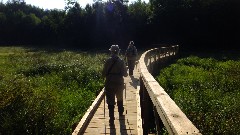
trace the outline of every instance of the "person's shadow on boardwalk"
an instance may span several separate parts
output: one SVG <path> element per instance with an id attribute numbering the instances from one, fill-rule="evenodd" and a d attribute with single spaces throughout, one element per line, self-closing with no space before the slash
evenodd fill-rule
<path id="1" fill-rule="evenodd" d="M 123 135 L 127 135 L 127 131 L 125 123 L 125 115 L 121 116 L 119 118 L 120 129 L 118 130 L 120 130 L 120 134 Z M 116 135 L 116 130 L 115 125 L 111 125 L 113 126 L 110 126 L 110 135 Z M 105 132 L 106 134 L 106 131 Z"/>
<path id="2" fill-rule="evenodd" d="M 138 78 L 133 77 L 135 76 L 130 76 L 130 77 L 132 81 L 131 83 L 130 81 L 130 85 L 132 85 L 136 90 L 137 88 L 138 82 Z"/>

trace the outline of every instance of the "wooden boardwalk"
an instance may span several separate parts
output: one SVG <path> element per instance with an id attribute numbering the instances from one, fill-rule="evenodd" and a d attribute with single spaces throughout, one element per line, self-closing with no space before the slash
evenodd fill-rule
<path id="1" fill-rule="evenodd" d="M 109 114 L 107 106 L 107 104 L 105 104 L 105 118 L 104 115 L 104 99 L 101 103 L 93 117 L 89 123 L 85 131 L 84 135 L 99 135 L 103 134 L 114 135 L 134 135 L 141 134 L 141 125 L 142 123 L 140 119 L 139 100 L 138 91 L 139 93 L 139 86 L 138 88 L 139 82 L 139 74 L 138 69 L 135 68 L 133 76 L 128 76 L 124 78 L 124 81 L 126 85 L 126 96 L 124 90 L 124 116 L 119 117 L 118 111 L 117 109 L 117 105 L 115 105 L 115 111 L 114 109 L 115 119 L 115 126 L 109 126 Z"/>
<path id="2" fill-rule="evenodd" d="M 126 77 L 124 81 L 126 85 L 126 98 L 124 101 L 125 112 L 124 113 L 124 117 L 118 117 L 117 107 L 115 105 L 115 126 L 110 128 L 109 123 L 108 109 L 106 109 L 106 114 L 104 118 L 104 100 L 102 100 L 104 96 L 104 90 L 102 90 L 87 111 L 75 129 L 72 135 L 80 135 L 84 134 L 89 135 L 99 135 L 103 134 L 118 135 L 136 135 L 149 134 L 150 129 L 154 128 L 158 131 L 154 134 L 160 134 L 163 126 L 166 128 L 169 134 L 177 134 L 181 135 L 192 134 L 197 134 L 202 135 L 199 131 L 192 123 L 176 104 L 164 90 L 154 78 L 151 74 L 152 72 L 154 74 L 155 69 L 159 70 L 163 65 L 175 59 L 179 46 L 175 44 L 175 46 L 156 48 L 149 50 L 143 53 L 138 63 L 138 67 L 134 71 L 134 75 Z M 141 100 L 143 101 L 140 109 L 140 103 L 139 92 L 141 86 Z M 149 126 L 154 123 L 157 125 L 155 127 Z M 141 108 L 143 109 L 141 115 Z M 141 85 L 138 86 L 140 81 Z M 151 115 L 155 115 L 152 118 Z M 138 71 L 141 70 L 141 73 Z"/>

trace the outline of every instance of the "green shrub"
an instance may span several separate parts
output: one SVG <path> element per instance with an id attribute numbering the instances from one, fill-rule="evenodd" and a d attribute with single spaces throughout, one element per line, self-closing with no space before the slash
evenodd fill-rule
<path id="1" fill-rule="evenodd" d="M 224 61 L 218 61 L 212 58 L 206 58 L 202 59 L 195 56 L 192 56 L 187 58 L 179 59 L 176 64 L 172 64 L 172 65 L 162 70 L 157 78 L 157 79 L 160 84 L 194 124 L 200 130 L 202 134 L 240 134 L 240 130 L 238 126 L 240 123 L 240 104 L 239 97 L 240 99 L 240 61 L 233 61 L 231 60 L 223 62 Z"/>
<path id="2" fill-rule="evenodd" d="M 71 134 L 71 127 L 76 121 L 77 123 L 91 104 L 92 101 L 103 87 L 103 80 L 101 76 L 103 61 L 107 56 L 104 54 L 95 54 L 77 53 L 65 51 L 57 53 L 37 52 L 30 52 L 21 48 L 17 49 L 11 48 L 9 53 L 7 48 L 0 48 L 0 53 L 5 54 L 0 56 L 0 134 Z"/>

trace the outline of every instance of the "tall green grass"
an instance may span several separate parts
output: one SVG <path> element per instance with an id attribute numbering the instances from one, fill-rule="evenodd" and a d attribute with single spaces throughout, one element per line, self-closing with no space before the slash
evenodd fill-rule
<path id="1" fill-rule="evenodd" d="M 160 84 L 167 92 L 170 96 L 183 111 L 187 116 L 201 132 L 203 134 L 211 135 L 220 134 L 224 134 L 228 135 L 232 134 L 240 134 L 240 127 L 239 129 L 240 121 L 240 65 L 240 61 L 234 61 L 230 60 L 226 61 L 219 61 L 215 59 L 211 58 L 200 58 L 195 56 L 191 56 L 186 58 L 180 59 L 175 63 L 164 69 L 160 71 L 160 75 L 156 78 Z"/>
<path id="2" fill-rule="evenodd" d="M 104 54 L 97 54 L 77 53 L 68 51 L 56 52 L 48 52 L 40 51 L 34 52 L 21 48 L 2 48 L 0 50 L 0 134 L 71 134 L 71 126 L 76 122 L 80 121 L 80 119 L 91 104 L 94 99 L 103 86 L 103 80 L 101 76 L 101 72 L 104 59 L 108 56 Z"/>

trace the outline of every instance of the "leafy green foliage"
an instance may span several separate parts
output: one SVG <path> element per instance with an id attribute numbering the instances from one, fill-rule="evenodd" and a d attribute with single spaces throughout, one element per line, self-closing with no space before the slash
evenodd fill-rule
<path id="1" fill-rule="evenodd" d="M 238 126 L 236 126 L 240 124 L 240 103 L 238 99 L 240 98 L 240 61 L 234 61 L 230 60 L 226 61 L 218 61 L 212 58 L 200 58 L 195 56 L 191 56 L 187 58 L 179 59 L 176 64 L 172 64 L 170 67 L 163 69 L 157 79 L 160 84 L 167 92 L 170 96 L 200 131 L 201 133 L 206 134 L 240 134 L 240 130 Z"/>
<path id="2" fill-rule="evenodd" d="M 101 77 L 101 73 L 103 62 L 107 55 L 102 54 L 97 54 L 77 53 L 65 51 L 57 53 L 37 52 L 31 52 L 31 50 L 27 50 L 20 48 L 0 48 L 0 126 L 0 134 L 16 134 L 20 133 L 25 134 L 71 134 L 71 126 L 76 122 L 78 122 L 90 105 L 103 86 L 103 80 Z"/>
<path id="3" fill-rule="evenodd" d="M 9 1 L 5 4 L 0 1 L 0 44 L 7 45 L 11 44 L 18 45 L 33 45 L 38 46 L 51 45 L 55 47 L 68 47 L 85 49 L 91 49 L 108 48 L 109 44 L 118 44 L 126 48 L 130 40 L 134 40 L 138 47 L 150 47 L 149 45 L 156 47 L 156 44 L 182 44 L 182 49 L 191 50 L 211 50 L 216 48 L 221 49 L 234 49 L 239 48 L 238 44 L 238 36 L 236 30 L 239 29 L 239 2 L 238 0 L 150 0 L 148 4 L 141 0 L 137 0 L 134 2 L 118 0 L 111 0 L 107 1 L 97 0 L 91 5 L 88 4 L 85 8 L 75 0 L 65 0 L 66 5 L 65 10 L 45 10 L 28 4 L 23 1 Z"/>

